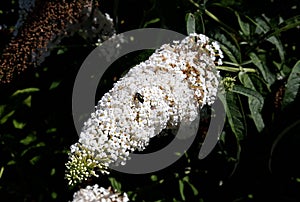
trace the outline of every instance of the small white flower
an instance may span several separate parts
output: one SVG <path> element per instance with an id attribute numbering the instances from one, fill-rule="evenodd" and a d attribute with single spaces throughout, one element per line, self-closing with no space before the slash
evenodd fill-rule
<path id="1" fill-rule="evenodd" d="M 124 194 L 122 195 L 115 190 L 113 191 L 110 186 L 108 189 L 106 189 L 102 187 L 98 187 L 100 186 L 96 184 L 92 186 L 88 186 L 85 188 L 83 188 L 78 191 L 74 193 L 72 202 L 103 202 L 113 201 L 116 202 L 127 202 L 130 200 L 129 199 L 126 193 L 122 193 Z"/>

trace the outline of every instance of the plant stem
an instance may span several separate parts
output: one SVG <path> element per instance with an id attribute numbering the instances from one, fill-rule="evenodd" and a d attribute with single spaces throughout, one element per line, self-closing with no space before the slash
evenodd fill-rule
<path id="1" fill-rule="evenodd" d="M 256 71 L 255 69 L 249 68 L 241 68 L 243 67 L 238 68 L 226 66 L 218 66 L 216 67 L 218 70 L 222 70 L 232 72 L 248 72 L 255 73 Z"/>

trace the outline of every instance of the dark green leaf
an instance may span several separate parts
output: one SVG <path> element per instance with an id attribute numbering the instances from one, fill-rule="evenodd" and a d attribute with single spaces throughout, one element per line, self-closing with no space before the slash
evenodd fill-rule
<path id="1" fill-rule="evenodd" d="M 232 52 L 225 46 L 224 45 L 220 45 L 220 46 L 222 50 L 225 54 L 225 55 L 229 56 L 228 57 L 233 63 L 238 64 L 238 62 L 236 58 Z"/>
<path id="2" fill-rule="evenodd" d="M 279 26 L 272 30 L 271 30 L 267 33 L 266 34 L 265 38 L 270 38 L 271 36 L 275 36 L 281 33 L 282 32 L 287 31 L 287 30 L 295 28 L 300 25 L 300 15 L 298 15 L 293 17 L 292 17 L 284 21 L 278 25 Z"/>
<path id="3" fill-rule="evenodd" d="M 37 156 L 36 156 L 30 159 L 29 162 L 33 165 L 35 165 L 39 160 L 40 158 L 41 160 L 41 156 L 39 155 Z"/>
<path id="4" fill-rule="evenodd" d="M 244 113 L 242 109 L 242 108 L 240 100 L 239 95 L 233 92 L 229 91 L 227 91 L 225 96 L 220 96 L 219 98 L 222 102 L 225 108 L 228 121 L 232 131 L 235 135 L 238 141 L 242 140 L 244 137 L 246 133 L 246 123 Z"/>
<path id="5" fill-rule="evenodd" d="M 253 64 L 257 67 L 258 67 L 258 68 L 262 75 L 264 79 L 270 87 L 274 82 L 275 81 L 275 77 L 270 71 L 267 67 L 257 55 L 253 52 L 251 52 L 250 54 L 249 52 L 249 57 L 250 57 Z"/>
<path id="6" fill-rule="evenodd" d="M 257 32 L 260 33 L 267 33 L 270 29 L 271 31 L 271 26 L 269 25 L 270 19 L 269 19 L 265 17 L 263 18 L 265 19 L 259 18 L 256 19 L 258 23 L 256 23 L 257 28 Z M 278 37 L 274 35 L 270 35 L 270 37 L 265 39 L 274 45 L 275 45 L 277 50 L 278 50 L 281 61 L 284 61 L 284 50 L 281 42 Z"/>
<path id="7" fill-rule="evenodd" d="M 239 25 L 242 31 L 245 36 L 249 36 L 250 34 L 250 27 L 249 23 L 247 23 L 243 21 L 242 20 L 239 14 L 237 13 L 239 12 L 235 12 L 236 17 L 237 15 Z"/>
<path id="8" fill-rule="evenodd" d="M 231 39 L 233 40 L 234 44 L 224 35 L 222 34 L 217 34 L 213 37 L 220 43 L 220 46 L 225 55 L 230 59 L 230 61 L 236 64 L 239 64 L 241 60 L 241 55 L 240 48 L 237 42 L 232 38 Z"/>
<path id="9" fill-rule="evenodd" d="M 293 68 L 288 78 L 284 95 L 282 103 L 282 108 L 284 108 L 295 100 L 299 92 L 300 86 L 300 61 L 298 61 Z"/>
<path id="10" fill-rule="evenodd" d="M 285 56 L 283 55 L 285 55 L 283 46 L 281 42 L 277 37 L 273 36 L 272 36 L 266 40 L 270 42 L 274 45 L 275 45 L 275 46 L 278 51 L 280 58 L 282 62 L 285 60 Z"/>
<path id="11" fill-rule="evenodd" d="M 57 88 L 59 86 L 60 82 L 56 81 L 52 82 L 52 83 L 49 89 L 50 90 Z"/>
<path id="12" fill-rule="evenodd" d="M 0 105 L 0 117 L 2 117 L 5 110 L 5 105 Z"/>
<path id="13" fill-rule="evenodd" d="M 249 76 L 245 73 L 238 74 L 241 81 L 245 87 L 237 85 L 233 87 L 232 91 L 243 95 L 248 97 L 248 103 L 252 118 L 258 131 L 261 132 L 265 126 L 261 113 L 264 103 L 264 99 L 262 95 L 256 91 L 256 90 Z"/>

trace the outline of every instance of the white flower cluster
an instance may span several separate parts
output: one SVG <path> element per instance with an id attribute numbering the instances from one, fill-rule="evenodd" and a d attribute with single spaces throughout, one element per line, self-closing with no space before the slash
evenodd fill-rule
<path id="1" fill-rule="evenodd" d="M 79 138 L 79 142 L 72 146 L 69 161 L 67 165 L 68 172 L 66 176 L 70 184 L 76 183 L 89 176 L 87 172 L 97 167 L 97 166 L 86 161 L 83 165 L 89 166 L 84 170 L 76 169 L 76 162 L 83 159 L 78 160 L 82 149 L 91 152 L 92 160 L 100 164 L 102 168 L 106 168 L 111 164 L 118 165 L 124 165 L 128 159 L 129 153 L 136 150 L 143 150 L 148 145 L 150 138 L 158 134 L 165 128 L 175 128 L 180 122 L 189 123 L 196 119 L 200 107 L 206 104 L 211 105 L 215 100 L 219 83 L 219 74 L 215 67 L 215 64 L 221 64 L 222 53 L 216 41 L 211 43 L 207 37 L 203 35 L 193 34 L 184 39 L 180 42 L 175 42 L 171 45 L 167 44 L 154 52 L 147 61 L 141 63 L 130 69 L 128 73 L 116 83 L 112 89 L 102 97 L 97 106 L 95 111 L 85 123 Z M 100 169 L 104 173 L 107 169 Z"/>
<path id="2" fill-rule="evenodd" d="M 73 198 L 73 202 L 128 202 L 129 200 L 127 194 L 125 193 L 122 195 L 112 190 L 110 186 L 108 189 L 101 187 L 100 188 L 97 184 L 92 186 L 87 186 L 87 187 L 83 189 L 83 188 L 78 191 L 74 193 Z"/>

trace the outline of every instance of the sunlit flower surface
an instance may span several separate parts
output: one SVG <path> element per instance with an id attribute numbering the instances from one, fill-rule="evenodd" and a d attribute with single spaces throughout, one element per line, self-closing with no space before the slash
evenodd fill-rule
<path id="1" fill-rule="evenodd" d="M 75 184 L 84 180 L 91 176 L 97 176 L 94 170 L 98 170 L 103 173 L 107 173 L 109 165 L 124 165 L 129 158 L 129 153 L 138 150 L 143 150 L 149 143 L 150 138 L 158 134 L 164 129 L 169 129 L 176 128 L 180 122 L 189 123 L 196 119 L 200 108 L 205 105 L 211 105 L 216 98 L 220 77 L 215 65 L 221 65 L 223 56 L 218 43 L 210 41 L 206 36 L 197 34 L 192 34 L 180 42 L 175 40 L 172 44 L 165 44 L 149 57 L 149 59 L 133 67 L 125 76 L 115 83 L 114 87 L 101 98 L 98 103 L 95 110 L 84 124 L 80 136 L 79 140 L 76 144 L 72 145 L 68 163 L 66 164 L 67 170 L 66 177 L 71 185 Z"/>

